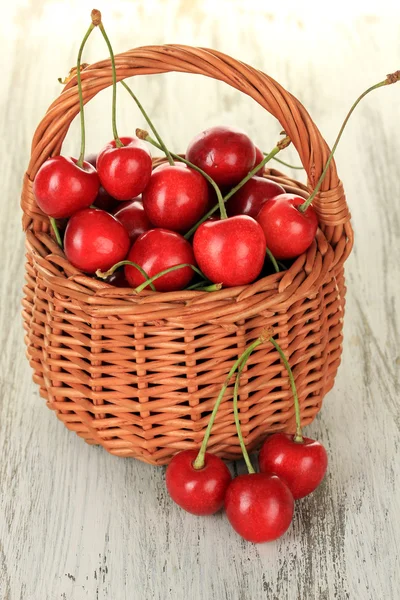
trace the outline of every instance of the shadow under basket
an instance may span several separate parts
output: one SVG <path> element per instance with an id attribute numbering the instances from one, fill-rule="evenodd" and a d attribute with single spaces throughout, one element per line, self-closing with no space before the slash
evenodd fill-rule
<path id="1" fill-rule="evenodd" d="M 98 444 L 114 455 L 135 458 L 156 465 L 167 464 L 177 451 L 199 447 L 219 391 L 234 361 L 265 328 L 271 328 L 291 364 L 299 394 L 303 426 L 311 422 L 321 407 L 324 395 L 332 388 L 341 357 L 345 289 L 343 265 L 352 248 L 353 236 L 343 189 L 333 160 L 313 205 L 321 224 L 312 246 L 285 271 L 266 276 L 249 285 L 212 292 L 184 291 L 161 293 L 116 288 L 79 272 L 70 264 L 49 233 L 49 221 L 36 204 L 31 183 L 46 158 L 59 154 L 71 121 L 79 112 L 76 76 L 68 82 L 39 125 L 34 136 L 30 163 L 24 180 L 22 204 L 27 253 L 23 314 L 28 358 L 41 394 L 63 424 L 90 444 Z M 308 177 L 307 187 L 270 168 L 265 175 L 281 183 L 287 191 L 306 197 L 319 178 L 330 151 L 303 105 L 266 74 L 216 51 L 183 46 L 167 45 L 138 48 L 116 56 L 117 80 L 138 75 L 177 71 L 208 76 L 222 81 L 247 94 L 277 118 L 297 150 Z M 265 342 L 253 352 L 241 377 L 239 405 L 244 441 L 250 450 L 258 446 L 269 432 L 295 430 L 293 399 L 286 370 L 271 342 Z M 241 454 L 233 417 L 232 380 L 217 415 L 207 449 L 225 459 L 237 459 Z M 88 66 L 82 71 L 83 95 L 85 103 L 112 83 L 111 64 L 108 60 Z"/>

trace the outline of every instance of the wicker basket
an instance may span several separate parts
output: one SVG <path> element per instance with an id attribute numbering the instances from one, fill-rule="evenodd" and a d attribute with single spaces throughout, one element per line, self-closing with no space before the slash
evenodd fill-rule
<path id="1" fill-rule="evenodd" d="M 99 444 L 115 456 L 134 457 L 152 464 L 166 464 L 178 450 L 199 447 L 215 400 L 233 362 L 265 327 L 271 327 L 290 361 L 298 387 L 303 425 L 311 422 L 319 410 L 325 394 L 331 389 L 340 362 L 345 288 L 343 264 L 351 250 L 353 238 L 345 196 L 333 161 L 314 204 L 321 225 L 313 245 L 285 272 L 270 275 L 250 285 L 213 292 L 184 291 L 165 293 L 146 291 L 137 296 L 132 290 L 116 288 L 85 275 L 73 268 L 49 234 L 49 222 L 35 203 L 31 185 L 36 173 L 47 157 L 59 154 L 70 123 L 79 111 L 76 77 L 71 80 L 50 107 L 33 137 L 31 160 L 25 177 L 22 195 L 23 225 L 26 232 L 27 257 L 23 312 L 28 358 L 42 396 L 64 425 L 91 444 Z M 295 98 L 265 74 L 214 50 L 171 45 L 138 48 L 116 56 L 118 81 L 130 76 L 174 71 L 205 75 L 225 82 L 251 97 L 278 119 L 295 146 L 308 175 L 309 188 L 271 169 L 266 174 L 283 185 L 286 190 L 306 197 L 320 175 L 330 150 L 305 109 Z M 239 403 L 244 439 L 250 449 L 256 447 L 270 431 L 294 431 L 294 407 L 287 374 L 271 344 L 266 342 L 253 353 L 242 376 Z M 229 387 L 219 411 L 209 443 L 209 450 L 229 460 L 241 455 L 233 418 L 232 391 Z M 84 102 L 112 83 L 110 60 L 88 66 L 82 73 Z"/>

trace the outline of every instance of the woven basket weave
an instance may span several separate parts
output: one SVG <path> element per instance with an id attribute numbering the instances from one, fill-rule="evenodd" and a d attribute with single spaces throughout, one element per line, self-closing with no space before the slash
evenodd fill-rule
<path id="1" fill-rule="evenodd" d="M 137 296 L 132 290 L 116 288 L 78 272 L 70 263 L 49 234 L 49 221 L 36 205 L 31 185 L 39 168 L 48 157 L 59 154 L 70 123 L 79 111 L 76 77 L 71 79 L 46 113 L 33 138 L 31 160 L 25 177 L 22 195 L 23 225 L 26 232 L 27 257 L 23 312 L 28 358 L 42 396 L 63 423 L 90 444 L 99 444 L 114 455 L 137 458 L 152 464 L 166 464 L 178 450 L 199 447 L 215 400 L 233 362 L 264 329 L 270 326 L 291 363 L 298 388 L 303 425 L 311 422 L 321 407 L 322 399 L 332 385 L 340 362 L 345 288 L 343 265 L 351 250 L 353 238 L 345 196 L 333 161 L 314 204 L 321 226 L 311 247 L 286 271 L 265 277 L 252 284 L 211 293 L 192 291 L 161 293 L 146 291 Z M 305 109 L 295 98 L 265 74 L 214 50 L 171 45 L 138 48 L 116 56 L 118 81 L 130 76 L 174 71 L 204 75 L 220 80 L 247 94 L 277 118 L 295 146 L 308 175 L 308 188 L 272 169 L 266 175 L 283 185 L 286 190 L 305 197 L 318 179 L 330 151 Z M 253 353 L 241 378 L 239 403 L 244 439 L 250 449 L 256 447 L 269 431 L 294 431 L 294 407 L 287 374 L 273 346 L 266 341 Z M 230 386 L 220 407 L 209 443 L 209 450 L 229 460 L 241 455 L 233 419 L 232 390 Z M 110 60 L 88 66 L 82 73 L 84 102 L 112 83 Z"/>

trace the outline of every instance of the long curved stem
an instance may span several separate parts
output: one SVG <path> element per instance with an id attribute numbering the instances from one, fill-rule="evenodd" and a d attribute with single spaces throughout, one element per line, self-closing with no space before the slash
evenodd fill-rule
<path id="1" fill-rule="evenodd" d="M 304 167 L 302 166 L 293 165 L 282 160 L 282 159 L 275 157 L 273 157 L 274 160 L 283 165 L 289 168 L 297 170 L 304 170 Z M 265 152 L 264 154 L 266 154 Z"/>
<path id="2" fill-rule="evenodd" d="M 235 423 L 240 445 L 242 452 L 249 474 L 256 473 L 253 467 L 248 453 L 244 442 L 241 427 L 238 408 L 238 395 L 240 380 L 241 373 L 252 351 L 247 351 L 246 355 L 243 359 L 238 370 L 235 381 L 233 399 L 233 404 Z"/>
<path id="3" fill-rule="evenodd" d="M 78 167 L 82 167 L 84 159 L 85 153 L 85 141 L 86 143 L 85 129 L 84 106 L 82 90 L 81 73 L 81 62 L 83 50 L 88 39 L 95 26 L 92 22 L 82 41 L 81 45 L 79 49 L 77 60 L 77 83 L 79 99 L 80 111 L 81 144 L 80 153 L 77 163 Z"/>
<path id="4" fill-rule="evenodd" d="M 133 99 L 137 105 L 143 116 L 151 129 L 157 140 L 161 148 L 165 154 L 168 161 L 171 166 L 175 164 L 170 152 L 166 146 L 151 120 L 140 101 L 129 86 L 127 85 L 125 81 L 120 81 L 121 85 L 126 89 Z"/>
<path id="5" fill-rule="evenodd" d="M 184 268 L 188 267 L 201 276 L 205 280 L 207 280 L 203 273 L 198 268 L 193 265 L 189 263 L 182 263 L 168 268 L 163 270 L 149 278 L 149 279 L 136 287 L 134 291 L 137 293 L 139 293 L 144 290 L 147 286 L 151 284 L 159 278 L 174 271 Z"/>
<path id="6" fill-rule="evenodd" d="M 157 291 L 155 287 L 151 281 L 148 275 L 142 267 L 136 263 L 128 260 L 123 260 L 113 265 L 110 269 L 103 273 L 99 268 L 96 272 L 96 276 L 102 279 L 106 279 L 112 275 L 116 270 L 122 266 L 128 265 L 133 267 L 137 269 L 142 275 L 146 280 L 147 284 L 150 286 L 153 291 Z"/>
<path id="7" fill-rule="evenodd" d="M 102 34 L 108 48 L 110 56 L 112 68 L 112 78 L 113 82 L 112 97 L 112 126 L 115 143 L 117 147 L 123 147 L 123 144 L 120 139 L 118 134 L 116 120 L 116 108 L 117 86 L 116 71 L 115 58 L 112 46 L 104 28 L 104 27 L 101 21 L 98 26 Z"/>
<path id="8" fill-rule="evenodd" d="M 63 249 L 63 244 L 59 230 L 55 218 L 51 217 L 49 217 L 50 223 L 54 232 L 56 239 L 57 242 L 61 249 Z"/>
<path id="9" fill-rule="evenodd" d="M 205 461 L 205 455 L 209 439 L 216 415 L 231 378 L 240 364 L 242 363 L 243 359 L 250 350 L 250 354 L 254 349 L 265 341 L 264 337 L 261 336 L 254 341 L 242 354 L 235 362 L 230 370 L 226 379 L 219 393 L 209 420 L 207 428 L 198 454 L 193 464 L 195 469 L 200 469 L 204 467 Z"/>
<path id="10" fill-rule="evenodd" d="M 266 252 L 274 268 L 276 273 L 280 272 L 280 269 L 278 263 L 272 253 L 268 248 L 266 248 Z"/>

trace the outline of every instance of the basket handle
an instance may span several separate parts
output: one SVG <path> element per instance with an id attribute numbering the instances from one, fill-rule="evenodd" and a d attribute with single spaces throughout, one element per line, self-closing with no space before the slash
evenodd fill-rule
<path id="1" fill-rule="evenodd" d="M 276 117 L 296 148 L 307 174 L 310 192 L 321 174 L 330 152 L 328 147 L 310 116 L 301 103 L 274 80 L 262 72 L 215 50 L 179 45 L 143 46 L 115 56 L 118 81 L 136 75 L 164 73 L 173 71 L 204 75 L 224 82 L 248 95 Z M 79 111 L 76 75 L 67 84 L 60 95 L 52 104 L 34 133 L 30 162 L 27 171 L 21 205 L 24 212 L 23 224 L 25 229 L 33 222 L 35 229 L 47 228 L 47 219 L 36 205 L 31 184 L 39 168 L 48 157 L 59 154 L 70 124 Z M 344 234 L 350 242 L 352 236 L 350 217 L 343 188 L 338 176 L 333 159 L 320 190 L 313 203 L 328 241 L 335 245 Z M 84 103 L 88 102 L 100 91 L 112 84 L 111 63 L 109 59 L 88 66 L 82 72 L 82 87 Z"/>

